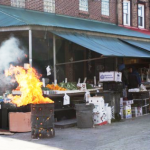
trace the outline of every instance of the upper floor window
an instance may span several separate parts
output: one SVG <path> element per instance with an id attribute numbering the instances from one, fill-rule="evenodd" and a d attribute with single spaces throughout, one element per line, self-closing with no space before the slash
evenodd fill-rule
<path id="1" fill-rule="evenodd" d="M 11 0 L 11 6 L 16 7 L 25 8 L 25 0 Z"/>
<path id="2" fill-rule="evenodd" d="M 144 28 L 144 5 L 138 4 L 138 27 L 140 28 Z"/>
<path id="3" fill-rule="evenodd" d="M 101 14 L 104 15 L 109 16 L 109 0 L 102 0 L 101 3 Z"/>
<path id="4" fill-rule="evenodd" d="M 130 25 L 130 1 L 124 1 L 123 4 L 123 24 L 126 25 Z"/>
<path id="5" fill-rule="evenodd" d="M 79 0 L 79 10 L 84 11 L 88 11 L 88 0 Z"/>
<path id="6" fill-rule="evenodd" d="M 55 13 L 55 0 L 43 0 L 44 10 L 44 12 L 48 12 Z"/>

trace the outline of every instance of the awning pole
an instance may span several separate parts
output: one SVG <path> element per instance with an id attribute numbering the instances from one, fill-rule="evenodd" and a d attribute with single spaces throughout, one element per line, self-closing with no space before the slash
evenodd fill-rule
<path id="1" fill-rule="evenodd" d="M 118 59 L 119 58 L 115 57 L 115 71 L 118 71 Z"/>
<path id="2" fill-rule="evenodd" d="M 56 37 L 53 33 L 53 63 L 54 77 L 54 84 L 57 78 L 56 75 Z"/>
<path id="3" fill-rule="evenodd" d="M 32 68 L 32 30 L 29 30 L 29 63 Z"/>

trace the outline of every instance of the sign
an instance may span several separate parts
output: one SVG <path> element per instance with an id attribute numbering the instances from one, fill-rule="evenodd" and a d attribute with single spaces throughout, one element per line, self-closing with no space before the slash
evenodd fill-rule
<path id="1" fill-rule="evenodd" d="M 122 73 L 120 72 L 114 71 L 110 71 L 112 72 L 100 72 L 99 75 L 99 81 L 102 82 L 108 82 L 112 81 L 119 82 L 123 82 L 121 81 L 122 77 Z"/>

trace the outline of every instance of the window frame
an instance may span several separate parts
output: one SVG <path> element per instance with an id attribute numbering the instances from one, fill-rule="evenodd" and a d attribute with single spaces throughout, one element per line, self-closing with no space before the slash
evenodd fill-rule
<path id="1" fill-rule="evenodd" d="M 104 12 L 106 12 L 106 7 L 103 9 L 102 10 L 103 5 L 106 5 L 107 0 L 101 0 L 101 15 L 106 16 L 110 16 L 110 0 L 108 0 L 108 5 L 107 9 L 108 7 L 107 11 L 108 9 L 108 14 Z"/>
<path id="2" fill-rule="evenodd" d="M 21 8 L 25 8 L 25 5 L 26 0 L 11 0 L 11 6 L 14 7 Z M 25 4 L 23 6 L 22 6 L 17 3 L 21 2 Z"/>
<path id="3" fill-rule="evenodd" d="M 138 14 L 138 27 L 140 28 L 144 28 L 145 26 L 145 8 L 143 4 L 138 4 L 138 12 L 137 10 Z M 139 24 L 139 17 L 143 17 L 142 18 L 143 25 L 141 27 Z M 141 6 L 142 10 L 142 16 L 139 16 L 139 6 Z"/>
<path id="4" fill-rule="evenodd" d="M 125 25 L 130 26 L 131 22 L 130 18 L 131 20 L 131 13 L 130 9 L 131 9 L 130 1 L 123 1 L 123 25 Z M 125 2 L 128 6 L 128 8 L 127 13 L 124 13 L 124 6 Z M 128 20 L 125 20 L 129 22 L 127 24 L 124 19 L 125 19 L 124 16 L 124 14 L 127 14 L 128 16 Z"/>
<path id="5" fill-rule="evenodd" d="M 55 13 L 55 9 L 56 7 L 55 7 L 55 0 L 43 0 L 43 11 L 48 13 Z M 47 9 L 45 8 L 46 7 L 45 4 L 47 2 L 50 4 L 47 6 Z M 48 1 L 49 1 L 49 2 Z M 51 5 L 50 5 L 51 4 Z M 51 9 L 50 9 L 51 8 Z"/>
<path id="6" fill-rule="evenodd" d="M 89 11 L 89 7 L 88 0 L 84 0 L 86 1 L 86 5 L 88 6 L 82 5 L 82 0 L 79 0 L 79 10 L 82 11 L 88 12 Z M 83 9 L 84 8 L 86 9 Z"/>

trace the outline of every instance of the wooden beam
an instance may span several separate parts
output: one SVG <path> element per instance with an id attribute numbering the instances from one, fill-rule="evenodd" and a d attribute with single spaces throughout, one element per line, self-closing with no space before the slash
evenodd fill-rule
<path id="1" fill-rule="evenodd" d="M 104 59 L 108 57 L 97 57 L 99 58 L 95 58 L 82 60 L 69 62 L 61 63 L 56 64 L 57 66 L 62 65 L 71 64 L 75 63 L 79 63 L 83 62 L 92 61 L 100 59 Z"/>

